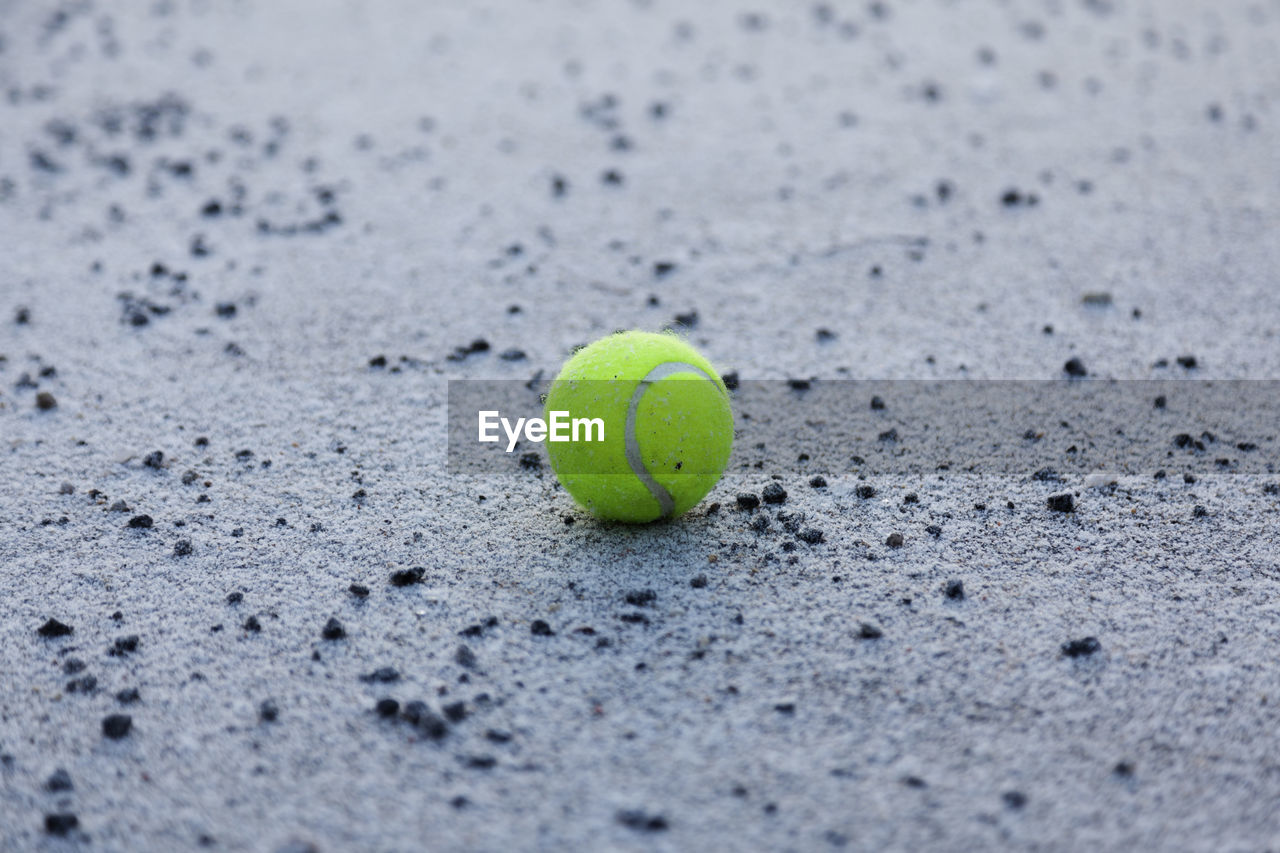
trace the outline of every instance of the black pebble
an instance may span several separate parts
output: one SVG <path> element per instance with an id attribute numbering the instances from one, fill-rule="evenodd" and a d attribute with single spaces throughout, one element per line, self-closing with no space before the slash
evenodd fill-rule
<path id="1" fill-rule="evenodd" d="M 360 676 L 360 680 L 370 683 L 391 683 L 400 680 L 400 673 L 393 667 L 388 666 L 382 667 L 366 675 Z"/>
<path id="2" fill-rule="evenodd" d="M 184 538 L 175 543 L 173 552 L 175 556 L 190 556 L 193 552 L 192 540 Z"/>
<path id="3" fill-rule="evenodd" d="M 359 598 L 365 598 L 371 593 L 368 587 L 362 584 L 356 583 L 352 583 L 348 589 L 351 594 Z"/>
<path id="4" fill-rule="evenodd" d="M 455 660 L 459 665 L 469 669 L 474 669 L 477 665 L 478 661 L 474 651 L 468 646 L 464 644 L 459 645 L 455 653 Z"/>
<path id="5" fill-rule="evenodd" d="M 699 574 L 690 580 L 690 586 L 695 589 L 701 589 L 707 587 L 708 579 L 704 574 Z"/>
<path id="6" fill-rule="evenodd" d="M 656 602 L 657 596 L 654 591 L 646 589 L 633 591 L 626 593 L 624 599 L 627 604 L 638 607 L 651 606 Z"/>
<path id="7" fill-rule="evenodd" d="M 1196 505 L 1193 509 L 1192 514 L 1194 518 L 1200 518 L 1205 517 L 1209 514 L 1207 509 L 1202 505 Z"/>
<path id="8" fill-rule="evenodd" d="M 67 836 L 78 827 L 79 823 L 77 816 L 71 813 L 54 813 L 45 815 L 45 829 L 48 834 L 59 836 Z"/>
<path id="9" fill-rule="evenodd" d="M 226 598 L 227 603 L 232 605 L 240 603 L 243 599 L 243 593 L 236 591 L 228 594 Z"/>
<path id="10" fill-rule="evenodd" d="M 103 735 L 108 738 L 117 740 L 126 737 L 130 733 L 132 726 L 132 720 L 131 716 L 122 714 L 113 714 L 104 718 L 102 722 L 102 727 Z"/>
<path id="11" fill-rule="evenodd" d="M 127 524 L 128 528 L 139 529 L 149 529 L 154 526 L 154 522 L 151 516 L 143 514 L 132 517 Z"/>
<path id="12" fill-rule="evenodd" d="M 393 698 L 387 697 L 381 699 L 376 703 L 375 708 L 376 713 L 385 718 L 395 717 L 399 713 L 400 705 L 398 701 Z"/>
<path id="13" fill-rule="evenodd" d="M 873 497 L 877 494 L 877 490 L 873 486 L 867 485 L 857 486 L 856 493 L 859 498 L 865 499 L 869 499 Z"/>
<path id="14" fill-rule="evenodd" d="M 1068 513 L 1074 511 L 1074 501 L 1072 495 L 1068 493 L 1050 496 L 1047 500 L 1047 505 L 1050 510 L 1058 512 Z"/>
<path id="15" fill-rule="evenodd" d="M 244 630 L 251 632 L 261 632 L 261 623 L 255 615 L 250 615 L 245 621 L 242 626 Z"/>
<path id="16" fill-rule="evenodd" d="M 548 623 L 543 620 L 534 620 L 531 624 L 531 633 L 535 636 L 552 636 L 555 634 Z"/>
<path id="17" fill-rule="evenodd" d="M 888 547 L 897 548 L 903 547 L 904 539 L 901 533 L 894 532 L 890 534 L 887 538 L 885 543 Z"/>
<path id="18" fill-rule="evenodd" d="M 818 544 L 824 541 L 824 533 L 820 529 L 814 528 L 805 528 L 796 533 L 796 538 L 808 544 Z"/>
<path id="19" fill-rule="evenodd" d="M 940 537 L 942 529 L 939 525 L 931 524 L 925 528 L 926 532 L 936 538 Z"/>
<path id="20" fill-rule="evenodd" d="M 346 637 L 346 631 L 340 622 L 335 618 L 331 617 L 322 630 L 322 635 L 323 639 L 333 641 L 340 640 Z"/>
<path id="21" fill-rule="evenodd" d="M 1086 637 L 1084 638 L 1070 641 L 1061 645 L 1061 651 L 1064 656 L 1074 658 L 1085 656 L 1089 656 L 1101 650 L 1101 644 L 1095 637 Z"/>
<path id="22" fill-rule="evenodd" d="M 862 639 L 880 639 L 883 635 L 882 630 L 878 627 L 869 623 L 864 622 L 860 624 L 858 636 Z"/>
<path id="23" fill-rule="evenodd" d="M 133 704 L 140 701 L 140 694 L 138 688 L 126 688 L 119 691 L 115 694 L 115 700 L 121 704 Z"/>
<path id="24" fill-rule="evenodd" d="M 421 567 L 413 567 L 413 568 L 398 570 L 392 573 L 390 577 L 390 582 L 395 586 L 402 587 L 422 582 L 425 575 L 425 569 Z"/>
<path id="25" fill-rule="evenodd" d="M 823 488 L 827 487 L 827 481 L 822 475 L 816 475 L 809 479 L 809 485 L 813 488 Z"/>
<path id="26" fill-rule="evenodd" d="M 754 509 L 760 505 L 760 500 L 757 495 L 750 493 L 742 493 L 737 495 L 736 502 L 741 509 L 749 510 Z"/>
<path id="27" fill-rule="evenodd" d="M 446 719 L 450 722 L 455 724 L 464 720 L 468 715 L 465 703 L 460 701 L 445 705 L 441 708 Z"/>
<path id="28" fill-rule="evenodd" d="M 622 825 L 630 829 L 645 832 L 656 832 L 668 830 L 669 825 L 665 817 L 658 815 L 650 815 L 640 810 L 623 810 L 616 813 L 616 820 Z"/>
<path id="29" fill-rule="evenodd" d="M 962 581 L 954 579 L 947 582 L 944 588 L 944 594 L 949 599 L 956 600 L 960 600 L 964 599 L 965 595 L 964 589 Z"/>
<path id="30" fill-rule="evenodd" d="M 427 737 L 438 740 L 444 737 L 448 733 L 447 724 L 443 718 L 431 711 L 425 703 L 420 701 L 411 701 L 404 706 L 401 717 L 416 728 L 421 733 Z"/>
<path id="31" fill-rule="evenodd" d="M 36 632 L 41 636 L 47 638 L 55 638 L 69 635 L 75 631 L 73 627 L 61 622 L 53 618 L 49 618 Z"/>
<path id="32" fill-rule="evenodd" d="M 772 504 L 780 504 L 786 501 L 787 494 L 782 485 L 776 482 L 771 482 L 765 486 L 762 492 L 762 496 L 765 503 Z"/>
<path id="33" fill-rule="evenodd" d="M 62 768 L 58 768 L 49 776 L 45 783 L 45 790 L 49 792 L 54 793 L 73 790 L 74 786 L 72 780 L 68 771 Z"/>
<path id="34" fill-rule="evenodd" d="M 272 722 L 276 721 L 279 715 L 279 710 L 277 705 L 272 699 L 267 699 L 262 702 L 259 707 L 259 717 L 262 722 Z"/>
<path id="35" fill-rule="evenodd" d="M 56 408 L 57 404 L 56 398 L 50 393 L 46 391 L 42 391 L 36 394 L 36 406 L 39 411 L 48 411 Z"/>
<path id="36" fill-rule="evenodd" d="M 1064 364 L 1063 369 L 1066 374 L 1071 377 L 1082 377 L 1087 376 L 1087 370 L 1079 357 L 1073 357 Z"/>
<path id="37" fill-rule="evenodd" d="M 1002 799 L 1006 806 L 1015 810 L 1023 808 L 1027 803 L 1028 799 L 1026 795 L 1018 791 L 1007 791 L 1002 794 Z"/>

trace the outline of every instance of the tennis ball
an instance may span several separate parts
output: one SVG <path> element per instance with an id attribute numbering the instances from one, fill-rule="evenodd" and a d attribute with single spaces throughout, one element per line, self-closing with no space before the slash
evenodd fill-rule
<path id="1" fill-rule="evenodd" d="M 733 436 L 733 418 L 727 389 L 714 368 L 696 349 L 674 334 L 629 331 L 613 334 L 578 351 L 564 366 L 552 384 L 545 403 L 548 421 L 552 412 L 568 412 L 570 418 L 600 419 L 603 423 L 603 440 L 549 441 L 547 445 L 551 465 L 563 487 L 584 507 L 601 519 L 640 523 L 675 517 L 693 507 L 718 482 L 728 462 Z"/>

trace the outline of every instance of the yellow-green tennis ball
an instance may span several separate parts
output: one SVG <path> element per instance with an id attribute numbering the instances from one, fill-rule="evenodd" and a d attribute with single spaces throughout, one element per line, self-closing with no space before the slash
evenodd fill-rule
<path id="1" fill-rule="evenodd" d="M 545 414 L 549 423 L 553 412 L 568 412 L 569 419 L 599 419 L 603 424 L 603 441 L 586 441 L 589 430 L 579 431 L 577 441 L 547 441 L 551 466 L 562 484 L 578 503 L 602 519 L 641 523 L 678 516 L 698 503 L 719 480 L 727 464 L 733 439 L 733 420 L 728 391 L 715 369 L 697 350 L 676 335 L 634 332 L 615 333 L 580 350 L 566 363 L 548 392 Z"/>

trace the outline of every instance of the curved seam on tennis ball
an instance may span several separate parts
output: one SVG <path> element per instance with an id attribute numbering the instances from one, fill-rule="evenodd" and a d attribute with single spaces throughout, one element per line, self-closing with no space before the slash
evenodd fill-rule
<path id="1" fill-rule="evenodd" d="M 624 435 L 626 460 L 633 473 L 659 504 L 662 518 L 670 518 L 674 513 L 675 502 L 669 491 L 655 480 L 644 464 L 636 434 L 636 424 L 639 403 L 652 384 L 676 373 L 689 372 L 698 374 L 711 383 L 719 391 L 716 381 L 698 366 L 684 362 L 665 362 L 654 367 L 639 382 L 629 402 Z"/>

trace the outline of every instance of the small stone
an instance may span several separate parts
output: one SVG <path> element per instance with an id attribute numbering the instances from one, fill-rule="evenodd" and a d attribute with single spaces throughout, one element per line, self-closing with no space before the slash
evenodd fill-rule
<path id="1" fill-rule="evenodd" d="M 531 624 L 531 633 L 535 636 L 553 636 L 554 632 L 545 620 L 534 620 Z"/>
<path id="2" fill-rule="evenodd" d="M 455 661 L 461 666 L 468 669 L 472 669 L 476 668 L 478 662 L 475 652 L 468 646 L 464 644 L 458 646 L 455 652 Z"/>
<path id="3" fill-rule="evenodd" d="M 424 702 L 415 700 L 405 704 L 401 713 L 402 718 L 417 729 L 424 735 L 432 739 L 441 739 L 448 733 L 447 725 L 443 718 L 431 711 Z"/>
<path id="4" fill-rule="evenodd" d="M 926 532 L 935 538 L 940 537 L 942 529 L 939 525 L 931 524 L 925 528 Z"/>
<path id="5" fill-rule="evenodd" d="M 341 640 L 346 637 L 346 632 L 342 624 L 335 618 L 331 617 L 324 626 L 321 633 L 323 639 L 331 641 Z"/>
<path id="6" fill-rule="evenodd" d="M 116 701 L 121 704 L 134 704 L 140 701 L 140 691 L 136 688 L 126 688 L 119 691 L 115 694 Z"/>
<path id="7" fill-rule="evenodd" d="M 67 836 L 80 825 L 77 816 L 72 813 L 52 813 L 45 815 L 45 829 L 48 834 L 63 837 Z"/>
<path id="8" fill-rule="evenodd" d="M 702 589 L 707 586 L 708 580 L 705 574 L 700 574 L 690 579 L 690 586 L 695 589 Z"/>
<path id="9" fill-rule="evenodd" d="M 75 631 L 73 627 L 61 622 L 54 618 L 50 618 L 36 631 L 40 636 L 46 638 L 56 638 L 69 635 Z"/>
<path id="10" fill-rule="evenodd" d="M 132 517 L 127 523 L 127 526 L 132 529 L 150 529 L 154 526 L 154 522 L 151 516 L 144 514 Z"/>
<path id="11" fill-rule="evenodd" d="M 1197 358 L 1193 355 L 1185 355 L 1177 357 L 1176 362 L 1185 369 L 1189 370 L 1194 369 L 1198 366 Z"/>
<path id="12" fill-rule="evenodd" d="M 1065 363 L 1063 369 L 1066 374 L 1071 377 L 1076 378 L 1087 376 L 1087 370 L 1081 359 L 1077 357 L 1073 357 Z"/>
<path id="13" fill-rule="evenodd" d="M 1064 656 L 1074 658 L 1089 656 L 1101 650 L 1101 643 L 1095 638 L 1091 636 L 1080 639 L 1070 641 L 1061 645 L 1061 651 Z"/>
<path id="14" fill-rule="evenodd" d="M 796 538 L 803 542 L 811 545 L 818 544 L 824 541 L 824 534 L 822 530 L 810 527 L 811 528 L 805 528 L 796 533 Z"/>
<path id="15" fill-rule="evenodd" d="M 375 710 L 378 715 L 385 718 L 390 718 L 394 717 L 399 713 L 400 707 L 400 703 L 393 698 L 385 697 L 377 701 L 375 706 Z"/>
<path id="16" fill-rule="evenodd" d="M 272 699 L 267 699 L 262 702 L 259 707 L 259 717 L 262 722 L 272 722 L 276 721 L 279 715 L 279 709 L 276 703 Z"/>
<path id="17" fill-rule="evenodd" d="M 641 810 L 621 810 L 616 815 L 616 820 L 622 825 L 630 829 L 642 832 L 659 832 L 669 830 L 669 825 L 665 817 L 658 815 L 650 815 Z"/>
<path id="18" fill-rule="evenodd" d="M 132 727 L 132 717 L 124 714 L 113 714 L 103 718 L 102 725 L 103 735 L 108 738 L 118 740 L 128 736 Z"/>
<path id="19" fill-rule="evenodd" d="M 900 533 L 894 532 L 888 536 L 885 543 L 888 547 L 899 548 L 903 546 L 904 542 L 904 536 Z"/>
<path id="20" fill-rule="evenodd" d="M 463 721 L 468 715 L 465 703 L 460 701 L 445 705 L 441 708 L 446 719 L 450 722 L 455 724 Z"/>
<path id="21" fill-rule="evenodd" d="M 70 775 L 68 771 L 62 768 L 58 768 L 47 779 L 44 786 L 46 791 L 55 793 L 73 790 L 74 786 Z"/>
<path id="22" fill-rule="evenodd" d="M 36 408 L 41 411 L 48 411 L 57 407 L 57 401 L 53 394 L 46 391 L 42 391 L 37 393 L 35 400 Z"/>
<path id="23" fill-rule="evenodd" d="M 256 633 L 261 632 L 261 624 L 256 615 L 250 615 L 245 621 L 242 626 L 245 631 Z"/>
<path id="24" fill-rule="evenodd" d="M 146 455 L 143 460 L 143 466 L 157 470 L 164 468 L 164 455 L 162 451 L 157 450 Z"/>
<path id="25" fill-rule="evenodd" d="M 1202 518 L 1209 515 L 1207 508 L 1202 505 L 1195 505 L 1192 514 L 1193 518 Z"/>
<path id="26" fill-rule="evenodd" d="M 746 510 L 752 510 L 756 508 L 760 505 L 760 500 L 757 495 L 750 493 L 741 493 L 736 496 L 736 501 L 739 508 Z"/>
<path id="27" fill-rule="evenodd" d="M 646 589 L 647 590 L 637 590 L 626 593 L 624 597 L 625 602 L 630 605 L 640 607 L 652 606 L 657 601 L 657 596 L 654 591 Z"/>
<path id="28" fill-rule="evenodd" d="M 1047 502 L 1048 508 L 1053 511 L 1067 513 L 1074 511 L 1074 502 L 1073 497 L 1070 493 L 1065 493 L 1048 497 Z"/>
<path id="29" fill-rule="evenodd" d="M 810 478 L 809 483 L 811 487 L 816 489 L 821 488 L 826 488 L 828 484 L 825 478 L 820 475 L 816 475 Z"/>
<path id="30" fill-rule="evenodd" d="M 368 587 L 362 584 L 356 583 L 352 583 L 347 590 L 353 595 L 362 599 L 368 597 L 370 591 Z"/>
<path id="31" fill-rule="evenodd" d="M 70 495 L 75 493 L 75 486 L 69 482 L 65 482 L 60 485 L 59 492 L 62 495 Z"/>
<path id="32" fill-rule="evenodd" d="M 1028 799 L 1026 795 L 1019 791 L 1007 791 L 1002 794 L 1002 800 L 1009 809 L 1018 810 L 1026 806 Z"/>
<path id="33" fill-rule="evenodd" d="M 425 569 L 421 567 L 413 567 L 413 568 L 397 570 L 391 574 L 390 581 L 393 586 L 402 587 L 422 582 L 425 576 Z"/>
<path id="34" fill-rule="evenodd" d="M 780 504 L 786 501 L 787 497 L 787 493 L 781 484 L 775 482 L 771 482 L 765 486 L 762 492 L 762 496 L 765 503 L 770 504 Z"/>
<path id="35" fill-rule="evenodd" d="M 872 498 L 877 494 L 877 490 L 872 485 L 861 485 L 857 487 L 856 492 L 857 496 L 862 499 L 868 499 Z"/>
<path id="36" fill-rule="evenodd" d="M 401 676 L 395 668 L 387 666 L 378 669 L 366 675 L 360 676 L 360 680 L 370 683 L 390 683 L 399 681 Z"/>
<path id="37" fill-rule="evenodd" d="M 963 600 L 965 596 L 963 582 L 957 579 L 947 581 L 944 588 L 944 593 L 947 598 L 953 600 Z"/>
<path id="38" fill-rule="evenodd" d="M 858 637 L 862 639 L 878 639 L 883 636 L 883 632 L 879 627 L 866 622 L 860 624 Z"/>
<path id="39" fill-rule="evenodd" d="M 175 556 L 181 557 L 193 554 L 193 545 L 191 539 L 185 538 L 175 543 L 173 552 Z"/>

